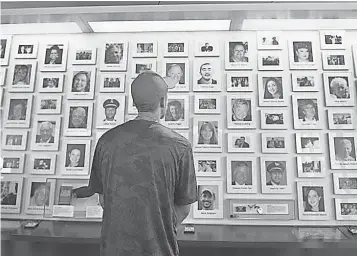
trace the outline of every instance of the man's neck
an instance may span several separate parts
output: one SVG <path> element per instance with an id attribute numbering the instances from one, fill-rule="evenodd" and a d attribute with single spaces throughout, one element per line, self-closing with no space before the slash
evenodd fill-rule
<path id="1" fill-rule="evenodd" d="M 155 112 L 156 113 L 148 112 L 139 112 L 137 117 L 135 118 L 138 120 L 144 120 L 158 122 L 160 121 L 159 113 Z"/>

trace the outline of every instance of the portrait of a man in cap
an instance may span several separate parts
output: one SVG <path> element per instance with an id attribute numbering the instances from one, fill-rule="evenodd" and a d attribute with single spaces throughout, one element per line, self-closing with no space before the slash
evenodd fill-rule
<path id="1" fill-rule="evenodd" d="M 214 210 L 214 202 L 216 198 L 216 196 L 212 189 L 208 188 L 203 188 L 200 194 L 198 208 L 198 210 Z"/>
<path id="2" fill-rule="evenodd" d="M 103 106 L 105 113 L 105 120 L 104 118 L 103 122 L 116 122 L 116 119 L 115 119 L 117 108 L 119 108 L 120 104 L 116 99 L 108 99 L 104 101 Z"/>
<path id="3" fill-rule="evenodd" d="M 275 161 L 273 162 L 267 162 L 266 173 L 267 171 L 267 179 L 269 175 L 270 177 L 270 181 L 269 181 L 265 184 L 268 186 L 274 186 L 287 185 L 283 178 L 284 178 L 285 173 L 286 169 L 284 163 L 281 161 Z"/>

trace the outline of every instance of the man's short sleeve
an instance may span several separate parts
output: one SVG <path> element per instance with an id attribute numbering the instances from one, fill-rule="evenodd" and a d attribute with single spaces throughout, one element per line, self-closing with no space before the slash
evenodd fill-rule
<path id="1" fill-rule="evenodd" d="M 103 194 L 103 185 L 101 169 L 101 153 L 102 147 L 100 142 L 99 140 L 95 149 L 94 157 L 93 158 L 91 171 L 89 183 L 90 190 L 95 193 Z"/>
<path id="2" fill-rule="evenodd" d="M 181 158 L 179 164 L 179 170 L 178 181 L 176 181 L 174 200 L 175 204 L 180 205 L 186 205 L 194 203 L 197 199 L 197 184 L 195 170 L 193 157 L 192 150 L 191 146 L 189 145 Z"/>

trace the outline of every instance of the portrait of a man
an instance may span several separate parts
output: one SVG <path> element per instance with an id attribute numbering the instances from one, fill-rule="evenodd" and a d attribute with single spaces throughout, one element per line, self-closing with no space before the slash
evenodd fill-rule
<path id="1" fill-rule="evenodd" d="M 200 192 L 200 195 L 198 203 L 198 210 L 204 210 L 206 211 L 215 210 L 215 207 L 216 193 L 214 193 L 213 188 L 207 187 L 208 186 L 203 187 L 202 185 L 199 185 L 198 188 Z"/>
<path id="2" fill-rule="evenodd" d="M 251 162 L 243 161 L 232 161 L 231 165 L 232 183 L 233 186 L 237 185 L 241 186 L 246 185 L 252 185 L 252 177 Z"/>
<path id="3" fill-rule="evenodd" d="M 47 182 L 32 182 L 31 186 L 30 201 L 29 205 L 32 206 L 49 206 L 49 200 L 50 194 L 51 184 Z"/>
<path id="4" fill-rule="evenodd" d="M 180 121 L 184 120 L 184 104 L 183 100 L 168 100 L 168 102 L 165 117 L 165 121 Z"/>
<path id="5" fill-rule="evenodd" d="M 36 135 L 36 143 L 54 143 L 54 135 L 53 137 L 54 129 L 56 124 L 55 122 L 45 121 L 39 121 L 38 124 L 39 134 Z"/>
<path id="6" fill-rule="evenodd" d="M 166 72 L 167 76 L 172 78 L 175 82 L 175 84 L 185 84 L 185 73 L 184 75 L 185 69 L 185 63 L 166 63 Z"/>
<path id="7" fill-rule="evenodd" d="M 353 137 L 336 137 L 334 138 L 335 160 L 338 161 L 356 161 L 356 155 L 355 142 Z"/>
<path id="8" fill-rule="evenodd" d="M 67 145 L 66 156 L 66 161 L 65 166 L 68 167 L 84 167 L 85 150 L 86 146 L 85 144 L 69 144 Z"/>
<path id="9" fill-rule="evenodd" d="M 62 47 L 64 46 L 55 44 L 53 45 L 52 45 L 48 48 L 46 48 L 45 59 L 45 64 L 52 65 L 57 65 L 62 64 L 63 51 Z"/>
<path id="10" fill-rule="evenodd" d="M 88 109 L 88 107 L 84 106 L 80 107 L 80 106 L 76 107 L 70 107 L 70 112 L 68 128 L 87 128 Z"/>
<path id="11" fill-rule="evenodd" d="M 103 122 L 114 122 L 118 121 L 115 118 L 117 109 L 119 108 L 120 104 L 116 99 L 108 99 L 104 101 L 103 106 L 105 114 L 105 120 L 104 118 Z"/>
<path id="12" fill-rule="evenodd" d="M 105 52 L 105 56 L 104 63 L 107 64 L 119 64 L 122 62 L 123 56 L 123 44 L 121 43 L 117 43 L 111 44 L 113 43 L 107 43 L 106 45 Z"/>
<path id="13" fill-rule="evenodd" d="M 348 77 L 328 77 L 329 83 L 329 95 L 332 100 L 341 99 L 349 99 L 350 97 L 350 89 L 348 83 Z"/>
<path id="14" fill-rule="evenodd" d="M 266 175 L 267 181 L 266 185 L 269 186 L 281 186 L 281 185 L 285 186 L 288 184 L 287 183 L 285 175 L 286 171 L 286 163 L 282 161 L 272 161 L 274 162 L 267 161 L 266 164 Z"/>
<path id="15" fill-rule="evenodd" d="M 211 63 L 203 63 L 200 67 L 199 74 L 200 72 L 201 78 L 196 82 L 199 84 L 217 84 L 217 80 L 213 79 L 213 75 L 214 73 L 213 67 Z"/>
<path id="16" fill-rule="evenodd" d="M 10 103 L 9 110 L 8 120 L 26 120 L 26 113 L 28 100 L 26 99 L 10 99 Z"/>
<path id="17" fill-rule="evenodd" d="M 16 205 L 17 200 L 18 184 L 17 182 L 13 181 L 1 181 L 1 205 L 12 205 L 12 206 Z"/>
<path id="18" fill-rule="evenodd" d="M 249 58 L 247 57 L 248 51 L 248 43 L 246 42 L 229 42 L 229 51 L 230 49 L 229 58 L 229 62 L 232 63 L 245 63 L 249 62 Z"/>
<path id="19" fill-rule="evenodd" d="M 294 62 L 305 63 L 313 62 L 314 61 L 313 57 L 312 48 L 312 43 L 309 41 L 294 41 L 293 44 L 294 58 Z"/>
<path id="20" fill-rule="evenodd" d="M 14 75 L 12 84 L 15 85 L 28 85 L 30 84 L 31 76 L 32 65 L 26 65 L 22 64 L 20 65 L 15 65 L 14 70 Z"/>
<path id="21" fill-rule="evenodd" d="M 232 121 L 252 121 L 251 110 L 251 101 L 246 99 L 232 99 L 231 105 L 232 107 L 232 118 L 231 116 Z"/>

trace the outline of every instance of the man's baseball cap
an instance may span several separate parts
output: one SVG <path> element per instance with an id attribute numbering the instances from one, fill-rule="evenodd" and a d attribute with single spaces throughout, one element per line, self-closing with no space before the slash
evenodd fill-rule
<path id="1" fill-rule="evenodd" d="M 214 196 L 214 192 L 210 189 L 208 188 L 204 188 L 201 193 L 201 194 L 208 193 L 212 195 L 210 196 Z"/>
<path id="2" fill-rule="evenodd" d="M 284 166 L 281 162 L 273 162 L 269 164 L 267 168 L 268 173 L 269 172 L 273 171 L 277 171 L 284 172 L 285 167 Z"/>

